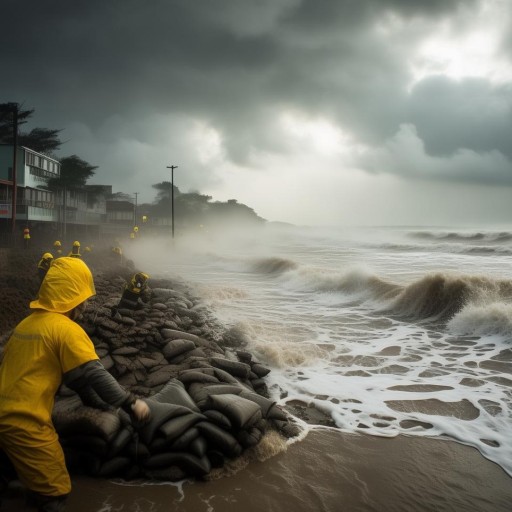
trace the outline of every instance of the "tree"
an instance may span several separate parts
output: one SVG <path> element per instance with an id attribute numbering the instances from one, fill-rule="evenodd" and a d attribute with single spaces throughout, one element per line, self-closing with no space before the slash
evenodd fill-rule
<path id="1" fill-rule="evenodd" d="M 9 144 L 13 144 L 14 140 L 13 133 L 13 118 L 14 112 L 17 112 L 18 122 L 18 145 L 27 147 L 37 152 L 47 154 L 51 154 L 59 149 L 62 144 L 58 136 L 61 131 L 60 129 L 35 128 L 28 132 L 19 129 L 19 127 L 27 122 L 33 115 L 35 109 L 27 110 L 22 110 L 20 104 L 12 102 L 0 104 L 0 143 Z"/>
<path id="2" fill-rule="evenodd" d="M 155 199 L 155 203 L 159 204 L 163 202 L 168 203 L 171 199 L 173 184 L 168 181 L 164 181 L 151 186 L 158 191 Z M 174 186 L 174 192 L 175 196 L 180 194 L 178 187 Z"/>
<path id="3" fill-rule="evenodd" d="M 83 188 L 86 184 L 87 180 L 95 174 L 94 170 L 99 167 L 91 165 L 75 155 L 74 155 L 61 159 L 61 170 L 59 178 L 53 178 L 48 181 L 48 188 L 51 190 L 55 190 L 64 188 L 75 189 Z"/>

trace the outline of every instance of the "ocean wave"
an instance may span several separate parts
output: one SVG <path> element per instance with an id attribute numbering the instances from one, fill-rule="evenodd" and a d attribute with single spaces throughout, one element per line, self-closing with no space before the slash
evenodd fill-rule
<path id="1" fill-rule="evenodd" d="M 499 243 L 512 241 L 512 233 L 508 232 L 478 232 L 472 233 L 450 232 L 417 231 L 408 233 L 408 236 L 413 238 L 420 239 L 438 241 L 442 241 L 471 242 L 478 241 L 495 242 Z"/>
<path id="2" fill-rule="evenodd" d="M 512 299 L 512 281 L 473 276 L 464 276 L 435 273 L 427 276 L 405 287 L 393 301 L 388 311 L 402 317 L 419 320 L 427 319 L 444 321 L 449 320 L 469 305 L 487 304 L 495 302 L 506 303 Z"/>
<path id="3" fill-rule="evenodd" d="M 293 271 L 286 274 L 286 278 L 283 282 L 289 287 L 303 292 L 322 293 L 341 293 L 346 295 L 357 296 L 362 300 L 373 299 L 381 299 L 399 291 L 400 286 L 390 282 L 368 271 L 359 269 L 353 269 L 343 273 L 330 272 L 310 267 L 301 267 Z"/>
<path id="4" fill-rule="evenodd" d="M 512 337 L 512 304 L 505 304 L 500 302 L 483 305 L 470 305 L 466 307 L 452 318 L 448 323 L 448 329 L 452 332 L 458 334 L 480 336 L 499 335 L 501 336 Z"/>
<path id="5" fill-rule="evenodd" d="M 291 260 L 283 258 L 275 257 L 270 257 L 257 260 L 251 264 L 251 270 L 254 272 L 266 274 L 280 274 L 294 269 L 298 267 L 297 263 Z"/>

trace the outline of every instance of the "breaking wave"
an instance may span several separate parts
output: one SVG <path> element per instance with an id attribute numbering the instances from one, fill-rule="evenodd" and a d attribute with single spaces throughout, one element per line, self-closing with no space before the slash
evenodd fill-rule
<path id="1" fill-rule="evenodd" d="M 492 232 L 488 233 L 480 232 L 473 233 L 441 232 L 419 231 L 409 233 L 408 236 L 418 239 L 441 241 L 452 241 L 463 242 L 470 241 L 502 242 L 512 242 L 512 233 L 508 232 Z"/>
<path id="2" fill-rule="evenodd" d="M 291 260 L 282 258 L 275 257 L 271 257 L 258 260 L 251 265 L 251 270 L 255 272 L 267 274 L 280 274 L 294 269 L 298 267 L 297 263 Z"/>

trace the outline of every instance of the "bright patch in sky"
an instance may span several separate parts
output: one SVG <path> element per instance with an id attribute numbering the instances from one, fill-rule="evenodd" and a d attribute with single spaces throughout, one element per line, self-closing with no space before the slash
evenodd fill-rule
<path id="1" fill-rule="evenodd" d="M 338 127 L 326 119 L 320 118 L 311 119 L 299 114 L 287 112 L 282 115 L 280 121 L 284 131 L 287 135 L 301 146 L 306 145 L 314 149 L 319 153 L 326 155 L 343 152 L 349 141 L 348 136 L 341 131 Z"/>
<path id="2" fill-rule="evenodd" d="M 454 79 L 460 79 L 468 77 L 477 77 L 486 78 L 496 83 L 502 83 L 512 80 L 512 66 L 499 55 L 500 44 L 509 24 L 509 3 L 498 0 L 484 3 L 480 12 L 466 13 L 466 17 L 452 19 L 443 21 L 419 46 L 417 53 L 412 61 L 413 82 L 417 82 L 430 75 L 442 74 Z"/>

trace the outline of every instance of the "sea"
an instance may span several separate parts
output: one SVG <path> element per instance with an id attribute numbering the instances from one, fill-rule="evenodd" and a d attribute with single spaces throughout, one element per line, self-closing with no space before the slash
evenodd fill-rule
<path id="1" fill-rule="evenodd" d="M 271 397 L 281 404 L 307 404 L 332 420 L 331 431 L 373 438 L 426 438 L 452 441 L 474 448 L 508 477 L 512 476 L 512 226 L 495 228 L 421 226 L 375 227 L 309 227 L 270 223 L 258 229 L 199 229 L 195 234 L 179 234 L 172 240 L 139 239 L 127 252 L 150 275 L 184 280 L 223 324 L 233 329 L 247 342 L 246 349 L 271 370 L 266 379 Z M 305 433 L 326 431 L 324 424 L 310 425 L 297 418 Z"/>
<path id="2" fill-rule="evenodd" d="M 125 251 L 149 275 L 183 280 L 205 303 L 220 322 L 240 335 L 255 358 L 272 370 L 266 378 L 270 396 L 283 406 L 302 404 L 319 412 L 317 424 L 296 419 L 303 432 L 299 438 L 215 482 L 183 484 L 166 503 L 160 486 L 149 492 L 144 482 L 139 488 L 117 482 L 119 488 L 138 496 L 137 508 L 117 505 L 114 496 L 123 494 L 109 489 L 99 510 L 287 511 L 323 510 L 328 511 L 500 511 L 510 510 L 512 491 L 512 227 L 489 228 L 424 226 L 372 227 L 309 227 L 270 223 L 257 229 L 199 229 L 196 234 L 179 234 L 172 240 L 140 238 Z"/>

